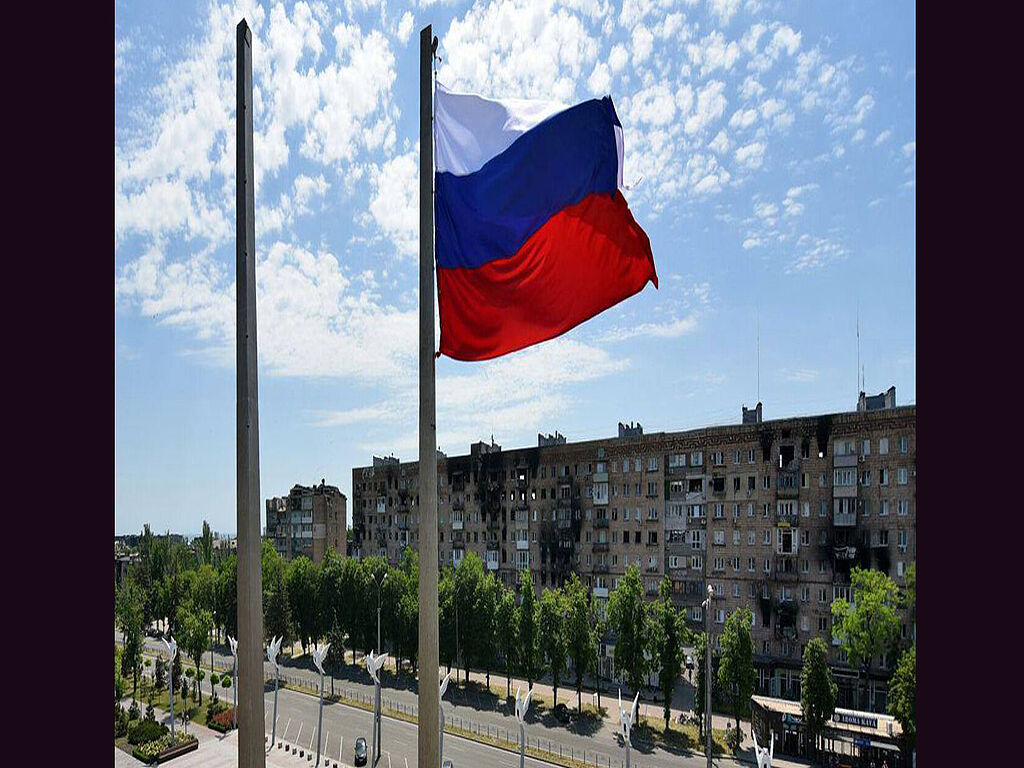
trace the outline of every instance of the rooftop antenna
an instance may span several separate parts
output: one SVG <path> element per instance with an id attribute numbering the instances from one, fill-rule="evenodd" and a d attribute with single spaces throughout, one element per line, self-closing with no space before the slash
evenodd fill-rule
<path id="1" fill-rule="evenodd" d="M 757 373 L 757 402 L 760 402 L 759 383 L 760 356 L 759 353 L 759 312 L 758 310 L 757 319 L 757 332 L 756 336 L 757 342 L 756 341 L 757 355 L 757 363 L 756 367 Z"/>
<path id="2" fill-rule="evenodd" d="M 857 304 L 856 327 L 857 349 L 857 369 L 859 373 L 861 371 L 860 354 L 859 318 L 859 299 Z M 861 390 L 862 392 L 862 385 L 858 391 L 858 399 Z"/>

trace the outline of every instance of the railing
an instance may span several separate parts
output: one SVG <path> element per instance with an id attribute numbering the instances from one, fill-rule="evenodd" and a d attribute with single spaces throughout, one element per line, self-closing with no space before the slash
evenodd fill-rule
<path id="1" fill-rule="evenodd" d="M 856 512 L 842 512 L 834 511 L 833 516 L 833 522 L 835 526 L 851 527 L 856 525 Z"/>
<path id="2" fill-rule="evenodd" d="M 593 520 L 593 527 L 598 529 L 605 528 L 609 528 L 609 519 L 606 517 L 598 517 Z"/>
<path id="3" fill-rule="evenodd" d="M 609 542 L 599 542 L 601 541 L 593 543 L 593 552 L 609 552 Z"/>

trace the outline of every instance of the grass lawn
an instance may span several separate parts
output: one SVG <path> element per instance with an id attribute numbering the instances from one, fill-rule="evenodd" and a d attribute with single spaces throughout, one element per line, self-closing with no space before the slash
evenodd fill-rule
<path id="1" fill-rule="evenodd" d="M 700 736 L 699 728 L 695 725 L 670 722 L 668 732 L 664 728 L 664 720 L 647 718 L 640 727 L 639 732 L 641 738 L 648 737 L 657 744 L 678 749 L 702 753 L 704 752 L 704 743 Z M 714 755 L 730 754 L 724 730 L 712 729 L 712 751 Z"/>

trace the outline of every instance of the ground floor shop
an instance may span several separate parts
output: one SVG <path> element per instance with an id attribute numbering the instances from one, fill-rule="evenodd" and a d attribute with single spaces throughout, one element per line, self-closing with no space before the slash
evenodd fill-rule
<path id="1" fill-rule="evenodd" d="M 901 727 L 891 716 L 875 713 L 837 707 L 832 720 L 827 724 L 821 746 L 830 759 L 824 764 L 858 768 L 913 768 L 900 752 Z M 760 743 L 767 744 L 770 733 L 775 739 L 775 754 L 788 755 L 810 758 L 815 757 L 815 746 L 807 735 L 804 727 L 800 702 L 786 699 L 755 695 L 751 699 L 751 718 L 753 727 Z"/>

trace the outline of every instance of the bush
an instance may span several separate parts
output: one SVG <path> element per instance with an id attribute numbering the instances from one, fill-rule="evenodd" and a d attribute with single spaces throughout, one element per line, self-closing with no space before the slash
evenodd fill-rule
<path id="1" fill-rule="evenodd" d="M 151 700 L 148 705 L 146 710 L 145 719 L 149 721 L 155 721 L 155 711 Z"/>
<path id="2" fill-rule="evenodd" d="M 167 727 L 155 721 L 141 720 L 130 724 L 127 729 L 127 734 L 129 743 L 135 745 L 144 744 L 159 738 L 169 732 Z"/>
<path id="3" fill-rule="evenodd" d="M 219 712 L 209 719 L 208 724 L 211 729 L 224 733 L 231 731 L 234 713 L 234 708 L 228 708 Z"/>
<path id="4" fill-rule="evenodd" d="M 115 739 L 125 736 L 127 734 L 129 722 L 127 714 L 117 701 L 115 704 Z"/>
<path id="5" fill-rule="evenodd" d="M 221 686 L 225 689 L 230 689 L 232 685 L 232 680 L 231 676 L 226 675 L 221 678 Z"/>
<path id="6" fill-rule="evenodd" d="M 138 759 L 148 764 L 154 761 L 162 753 L 168 750 L 173 746 L 177 746 L 198 741 L 194 735 L 177 732 L 173 741 L 169 733 L 151 741 L 145 743 L 133 750 L 133 755 Z"/>
<path id="7" fill-rule="evenodd" d="M 212 673 L 210 677 L 211 682 L 213 686 L 215 686 L 219 684 L 220 676 L 216 673 Z"/>
<path id="8" fill-rule="evenodd" d="M 152 660 L 148 658 L 144 660 L 144 664 L 146 668 L 150 668 L 152 664 Z"/>
<path id="9" fill-rule="evenodd" d="M 192 667 L 187 667 L 184 673 L 184 676 L 190 679 L 195 675 L 195 671 Z"/>
<path id="10" fill-rule="evenodd" d="M 128 719 L 132 721 L 137 720 L 140 716 L 140 712 L 138 704 L 134 699 L 129 707 L 128 714 Z"/>

